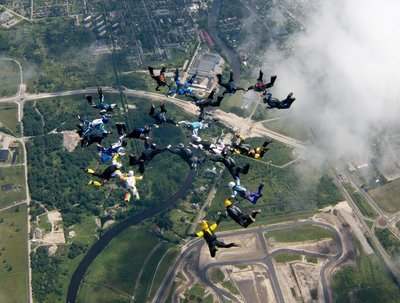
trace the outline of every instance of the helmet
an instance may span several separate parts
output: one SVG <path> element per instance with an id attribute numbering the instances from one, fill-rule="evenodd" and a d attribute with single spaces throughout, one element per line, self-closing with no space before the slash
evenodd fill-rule
<path id="1" fill-rule="evenodd" d="M 232 203 L 229 199 L 228 200 L 227 198 L 224 202 L 224 206 L 227 207 L 233 204 Z"/>
<path id="2" fill-rule="evenodd" d="M 130 177 L 134 175 L 134 171 L 132 170 L 131 169 L 128 173 L 128 177 L 129 175 Z"/>
<path id="3" fill-rule="evenodd" d="M 102 119 L 103 123 L 108 123 L 109 122 L 109 118 L 107 117 L 103 117 Z"/>
<path id="4" fill-rule="evenodd" d="M 201 226 L 203 230 L 207 229 L 209 227 L 207 221 L 206 220 L 202 220 L 201 222 Z"/>
<path id="5" fill-rule="evenodd" d="M 231 183 L 230 181 L 228 185 L 231 189 L 235 186 L 235 182 L 231 181 Z"/>
<path id="6" fill-rule="evenodd" d="M 178 146 L 180 148 L 184 148 L 184 144 L 183 143 L 179 143 Z"/>
<path id="7" fill-rule="evenodd" d="M 121 144 L 123 147 L 127 146 L 127 141 L 125 140 L 123 140 Z"/>
<path id="8" fill-rule="evenodd" d="M 150 147 L 153 149 L 156 149 L 156 143 L 152 143 Z"/>

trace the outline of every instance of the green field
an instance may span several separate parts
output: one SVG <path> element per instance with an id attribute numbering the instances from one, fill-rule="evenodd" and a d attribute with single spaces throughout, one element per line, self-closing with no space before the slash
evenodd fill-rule
<path id="1" fill-rule="evenodd" d="M 0 58 L 0 97 L 9 96 L 14 96 L 18 91 L 20 83 L 20 73 L 18 65 L 16 62 L 4 59 L 5 58 Z"/>
<path id="2" fill-rule="evenodd" d="M 18 111 L 17 104 L 13 103 L 1 103 L 0 106 L 0 131 L 3 131 L 9 134 L 16 136 L 20 135 L 20 127 L 18 123 Z"/>
<path id="3" fill-rule="evenodd" d="M 24 302 L 28 302 L 28 279 L 27 224 L 27 210 L 26 205 L 20 205 L 1 212 L 0 213 L 0 237 L 1 241 L 0 246 L 0 302 L 15 303 Z"/>
<path id="4" fill-rule="evenodd" d="M 12 166 L 14 167 L 0 168 L 0 208 L 8 206 L 16 202 L 20 202 L 26 198 L 26 191 L 25 182 L 24 167 L 22 166 Z M 8 191 L 2 191 L 1 187 L 6 184 L 13 184 L 13 188 Z"/>
<path id="5" fill-rule="evenodd" d="M 368 191 L 371 196 L 384 211 L 388 213 L 392 213 L 396 212 L 400 210 L 400 199 L 398 198 L 400 195 L 400 179 L 397 179 L 387 184 L 372 190 Z"/>
<path id="6" fill-rule="evenodd" d="M 156 293 L 159 287 L 163 281 L 170 267 L 173 263 L 175 259 L 178 255 L 179 251 L 176 247 L 171 247 L 165 254 L 158 262 L 158 266 L 154 274 L 150 291 L 150 297 L 152 298 Z"/>
<path id="7" fill-rule="evenodd" d="M 225 277 L 224 273 L 217 267 L 209 270 L 208 274 L 210 278 L 214 284 L 219 283 L 223 281 Z"/>
<path id="8" fill-rule="evenodd" d="M 301 141 L 305 141 L 309 140 L 309 135 L 306 128 L 302 125 L 298 123 L 291 117 L 282 117 L 282 118 L 274 120 L 264 122 L 263 125 L 267 128 L 273 131 L 279 132 L 279 133 L 296 139 Z"/>
<path id="9" fill-rule="evenodd" d="M 363 214 L 365 216 L 370 218 L 375 219 L 379 216 L 378 215 L 375 211 L 370 205 L 367 200 L 363 197 L 361 193 L 357 192 L 353 192 L 351 195 L 354 201 L 357 205 Z"/>
<path id="10" fill-rule="evenodd" d="M 357 258 L 355 266 L 347 265 L 336 271 L 333 277 L 334 299 L 335 302 L 346 303 L 354 302 L 373 303 L 385 303 L 400 302 L 400 292 L 394 281 L 389 274 L 387 269 L 378 256 L 374 255 L 367 256 L 360 250 L 360 254 Z"/>
<path id="11" fill-rule="evenodd" d="M 289 242 L 300 242 L 314 240 L 319 240 L 327 238 L 333 238 L 334 236 L 330 230 L 315 226 L 301 226 L 301 227 L 282 229 L 283 230 L 270 231 L 265 233 L 265 238 L 274 238 L 275 241 L 280 242 L 288 243 Z"/>
<path id="12" fill-rule="evenodd" d="M 301 256 L 296 254 L 285 253 L 281 253 L 274 257 L 274 260 L 279 263 L 285 263 L 298 260 L 301 260 Z"/>
<path id="13" fill-rule="evenodd" d="M 48 219 L 47 214 L 42 214 L 44 215 L 39 216 L 39 227 L 45 232 L 50 232 L 52 227 L 52 226 Z"/>
<path id="14" fill-rule="evenodd" d="M 135 297 L 135 302 L 144 302 L 147 298 L 156 268 L 161 258 L 168 249 L 170 245 L 162 242 L 154 235 L 146 230 L 148 229 L 144 227 L 142 228 L 131 228 L 125 231 L 115 238 L 97 258 L 89 269 L 80 290 L 78 297 L 79 301 L 87 303 L 94 302 L 110 302 L 111 299 L 109 295 L 97 296 L 93 296 L 95 289 L 107 291 L 113 296 L 117 296 L 125 297 L 128 303 L 133 294 Z M 140 279 L 139 288 L 134 292 L 135 285 L 139 277 Z M 149 254 L 158 243 L 161 243 L 153 253 Z M 143 268 L 140 278 L 139 274 Z"/>

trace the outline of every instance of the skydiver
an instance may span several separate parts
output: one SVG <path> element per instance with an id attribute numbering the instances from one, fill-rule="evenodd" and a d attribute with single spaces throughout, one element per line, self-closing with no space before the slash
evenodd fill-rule
<path id="1" fill-rule="evenodd" d="M 192 89 L 190 87 L 193 83 L 196 77 L 196 73 L 194 74 L 184 83 L 181 82 L 178 69 L 176 69 L 174 79 L 175 85 L 176 83 L 176 88 L 170 89 L 170 91 L 165 95 L 170 96 L 171 96 L 175 94 L 182 95 L 189 95 L 192 93 Z"/>
<path id="2" fill-rule="evenodd" d="M 234 198 L 238 195 L 242 198 L 243 198 L 254 204 L 256 204 L 259 198 L 263 196 L 262 191 L 264 184 L 262 183 L 259 184 L 257 192 L 252 192 L 248 190 L 243 186 L 240 183 L 240 179 L 238 178 L 234 181 L 229 182 L 229 187 L 232 191 L 232 193 L 231 197 Z"/>
<path id="3" fill-rule="evenodd" d="M 247 91 L 243 88 L 237 87 L 236 86 L 233 79 L 233 72 L 231 69 L 230 73 L 230 77 L 228 83 L 223 83 L 222 80 L 222 74 L 217 74 L 218 82 L 219 85 L 225 88 L 225 90 L 222 95 L 224 95 L 227 93 L 235 94 L 237 90 Z"/>
<path id="4" fill-rule="evenodd" d="M 92 121 L 82 119 L 78 114 L 78 119 L 82 122 L 76 126 L 78 127 L 77 132 L 81 138 L 81 146 L 86 147 L 92 144 L 92 143 L 96 143 L 101 144 L 102 140 L 112 132 L 105 130 L 104 124 L 109 122 L 108 117 L 103 116 L 103 119 L 96 119 Z"/>
<path id="5" fill-rule="evenodd" d="M 94 103 L 91 95 L 87 95 L 85 96 L 88 102 L 91 107 L 100 109 L 100 114 L 105 114 L 106 112 L 110 112 L 114 110 L 114 108 L 118 108 L 118 105 L 116 104 L 109 104 L 105 102 L 104 101 L 104 95 L 103 95 L 101 87 L 98 87 L 99 103 L 97 104 Z"/>
<path id="6" fill-rule="evenodd" d="M 199 107 L 200 110 L 199 121 L 203 121 L 205 118 L 206 113 L 205 109 L 207 106 L 218 107 L 221 105 L 221 102 L 224 97 L 222 96 L 218 96 L 216 101 L 213 101 L 213 98 L 216 91 L 216 88 L 214 88 L 206 99 L 199 99 L 197 96 L 193 95 L 188 95 L 188 97 L 192 98 L 195 103 L 195 105 Z"/>
<path id="7" fill-rule="evenodd" d="M 190 148 L 181 143 L 179 143 L 176 149 L 172 149 L 172 151 L 169 147 L 168 149 L 171 153 L 180 155 L 182 159 L 186 161 L 192 170 L 197 170 L 197 164 L 201 164 L 205 162 L 207 158 L 207 156 L 202 159 L 198 159 Z"/>
<path id="8" fill-rule="evenodd" d="M 112 178 L 119 178 L 123 175 L 120 169 L 122 167 L 122 163 L 117 160 L 118 158 L 118 154 L 116 154 L 115 156 L 114 154 L 112 165 L 108 167 L 101 173 L 96 173 L 96 171 L 90 168 L 88 168 L 85 170 L 87 173 L 100 178 L 100 179 L 102 179 L 101 183 L 100 181 L 90 180 L 88 184 L 91 185 L 98 186 L 102 186 Z"/>
<path id="9" fill-rule="evenodd" d="M 230 155 L 228 154 L 226 149 L 225 149 L 220 153 L 222 154 L 218 155 L 208 158 L 212 161 L 215 162 L 219 162 L 223 163 L 230 173 L 234 179 L 235 180 L 240 179 L 240 173 L 247 174 L 251 165 L 248 163 L 245 165 L 241 167 L 236 165 L 236 164 Z"/>
<path id="10" fill-rule="evenodd" d="M 263 79 L 263 73 L 260 69 L 259 74 L 259 76 L 256 83 L 255 84 L 248 87 L 247 91 L 252 90 L 252 89 L 257 92 L 261 92 L 263 93 L 269 88 L 273 87 L 275 80 L 276 82 L 277 76 L 275 75 L 271 76 L 270 81 L 269 83 L 264 83 L 262 77 Z"/>
<path id="11" fill-rule="evenodd" d="M 99 130 L 103 133 L 110 133 L 105 128 L 105 124 L 109 123 L 109 119 L 106 115 L 101 118 L 90 121 L 90 120 L 83 119 L 78 115 L 77 117 L 82 123 L 78 125 L 78 128 L 82 130 L 82 136 L 84 136 L 92 130 L 96 130 L 95 129 Z"/>
<path id="12" fill-rule="evenodd" d="M 126 135 L 123 135 L 119 137 L 117 142 L 111 144 L 109 148 L 104 147 L 100 144 L 98 144 L 98 155 L 100 156 L 101 162 L 105 162 L 112 158 L 114 154 L 118 154 L 119 156 L 123 156 L 125 155 L 124 150 L 127 144 L 127 140 L 123 140 L 125 136 Z"/>
<path id="13" fill-rule="evenodd" d="M 159 87 L 166 86 L 167 86 L 169 90 L 171 88 L 170 84 L 167 83 L 165 79 L 165 75 L 166 67 L 164 66 L 162 67 L 158 76 L 157 77 L 154 73 L 154 68 L 150 66 L 148 66 L 148 69 L 151 76 L 156 82 L 157 83 L 156 90 L 159 91 Z"/>
<path id="14" fill-rule="evenodd" d="M 185 120 L 181 121 L 178 122 L 178 126 L 179 124 L 183 124 L 185 125 L 191 130 L 193 135 L 198 136 L 198 131 L 202 129 L 210 128 L 212 125 L 214 123 L 220 120 L 216 119 L 213 119 L 212 122 L 208 123 L 205 123 L 201 121 L 190 122 Z"/>
<path id="15" fill-rule="evenodd" d="M 231 148 L 232 152 L 238 154 L 246 155 L 247 156 L 255 159 L 259 159 L 263 157 L 265 153 L 270 149 L 266 148 L 273 141 L 265 141 L 262 146 L 258 146 L 254 148 L 249 145 L 249 144 L 245 143 L 245 139 L 242 135 L 238 134 L 234 134 L 238 139 L 238 141 L 232 143 Z"/>
<path id="16" fill-rule="evenodd" d="M 191 135 L 190 138 L 190 142 L 189 144 L 195 148 L 199 149 L 203 151 L 209 151 L 213 153 L 218 155 L 221 154 L 222 151 L 225 146 L 220 144 L 218 145 L 211 141 L 202 140 L 201 137 L 195 135 Z"/>
<path id="17" fill-rule="evenodd" d="M 152 126 L 153 125 L 146 125 L 143 127 L 134 127 L 132 131 L 127 132 L 126 125 L 125 123 L 121 122 L 117 122 L 116 125 L 118 133 L 120 136 L 125 135 L 125 138 L 132 138 L 146 140 L 151 140 L 150 136 L 148 136 L 151 130 Z"/>
<path id="18" fill-rule="evenodd" d="M 150 161 L 157 155 L 169 149 L 170 145 L 169 145 L 165 148 L 163 148 L 159 149 L 155 143 L 150 144 L 147 140 L 144 142 L 145 148 L 145 150 L 144 150 L 139 158 L 137 158 L 137 156 L 133 154 L 130 155 L 129 164 L 130 166 L 139 165 L 139 171 L 142 175 L 143 174 L 145 170 L 145 165 L 147 165 L 149 161 Z"/>
<path id="19" fill-rule="evenodd" d="M 173 120 L 166 117 L 167 109 L 166 111 L 164 102 L 160 102 L 159 108 L 160 106 L 160 112 L 156 113 L 155 110 L 155 106 L 153 105 L 152 104 L 149 113 L 149 115 L 155 120 L 156 124 L 156 125 L 161 124 L 167 123 L 176 125 L 177 126 L 179 125 Z"/>
<path id="20" fill-rule="evenodd" d="M 211 257 L 214 258 L 217 250 L 219 249 L 217 248 L 224 248 L 237 247 L 239 246 L 234 243 L 224 244 L 226 243 L 222 242 L 217 240 L 217 237 L 214 231 L 222 220 L 222 215 L 220 215 L 218 219 L 217 219 L 215 223 L 209 226 L 207 221 L 202 219 L 201 224 L 201 231 L 198 232 L 193 234 L 190 234 L 190 236 L 195 237 L 203 237 L 207 244 L 208 245 Z"/>
<path id="21" fill-rule="evenodd" d="M 279 99 L 275 98 L 273 98 L 271 93 L 267 93 L 263 100 L 263 102 L 268 104 L 267 109 L 275 108 L 280 109 L 288 109 L 296 99 L 296 98 L 293 97 L 293 93 L 291 91 L 286 98 L 286 99 L 280 101 Z"/>
<path id="22" fill-rule="evenodd" d="M 139 193 L 136 187 L 136 181 L 138 180 L 142 180 L 144 176 L 135 176 L 133 170 L 130 170 L 126 176 L 121 176 L 120 179 L 121 181 L 125 181 L 126 188 L 126 192 L 124 196 L 124 200 L 125 202 L 129 202 L 132 196 L 133 195 L 137 201 L 138 200 L 140 199 Z"/>
<path id="23" fill-rule="evenodd" d="M 229 199 L 224 200 L 224 205 L 226 208 L 226 212 L 230 218 L 231 218 L 242 227 L 246 228 L 251 224 L 255 222 L 255 219 L 257 215 L 262 211 L 260 210 L 253 210 L 251 214 L 251 215 L 244 214 L 238 206 L 233 204 L 232 203 Z"/>

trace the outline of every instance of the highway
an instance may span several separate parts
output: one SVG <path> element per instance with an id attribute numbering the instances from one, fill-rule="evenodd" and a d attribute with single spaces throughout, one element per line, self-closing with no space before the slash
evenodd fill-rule
<path id="1" fill-rule="evenodd" d="M 239 257 L 237 261 L 219 261 L 208 264 L 201 268 L 199 264 L 200 248 L 206 243 L 201 239 L 196 239 L 195 241 L 187 243 L 183 249 L 180 255 L 169 271 L 164 281 L 152 302 L 165 302 L 179 267 L 185 262 L 187 257 L 192 252 L 197 254 L 196 271 L 199 278 L 217 294 L 222 302 L 227 302 L 227 299 L 234 302 L 239 302 L 237 298 L 227 291 L 219 288 L 212 283 L 207 276 L 207 272 L 210 268 L 227 265 L 254 264 L 263 264 L 267 268 L 275 296 L 278 303 L 284 303 L 284 299 L 276 273 L 273 258 L 277 255 L 283 253 L 290 253 L 326 259 L 328 260 L 321 268 L 320 274 L 324 298 L 324 302 L 332 302 L 332 296 L 329 290 L 328 281 L 326 275 L 326 271 L 343 257 L 343 243 L 341 238 L 337 229 L 330 224 L 308 220 L 289 223 L 284 223 L 271 226 L 248 229 L 243 229 L 232 231 L 219 233 L 218 236 L 232 236 L 256 234 L 262 245 L 264 256 L 261 258 L 245 258 Z M 268 250 L 267 242 L 264 236 L 264 232 L 304 226 L 309 225 L 317 226 L 328 229 L 333 232 L 338 252 L 334 255 L 330 255 L 302 250 L 285 248 L 274 250 L 271 254 Z"/>

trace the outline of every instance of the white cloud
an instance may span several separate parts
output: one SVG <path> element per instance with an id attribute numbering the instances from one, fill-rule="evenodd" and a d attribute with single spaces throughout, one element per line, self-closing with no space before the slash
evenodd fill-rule
<path id="1" fill-rule="evenodd" d="M 336 1 L 321 1 L 305 22 L 305 31 L 291 37 L 289 43 L 292 47 L 291 56 L 284 58 L 281 54 L 274 52 L 273 48 L 266 51 L 266 62 L 270 62 L 271 56 L 276 59 L 273 72 L 278 74 L 277 86 L 271 90 L 276 97 L 283 98 L 291 90 L 297 99 L 290 110 L 296 118 L 308 123 L 317 135 L 317 139 L 331 156 L 368 156 L 371 136 L 374 132 L 400 120 L 400 52 L 400 36 L 398 32 L 400 25 L 400 20 L 397 16 L 400 9 L 400 2 L 392 0 L 378 1 L 334 0 Z M 271 66 L 263 66 L 265 72 L 271 72 Z"/>

